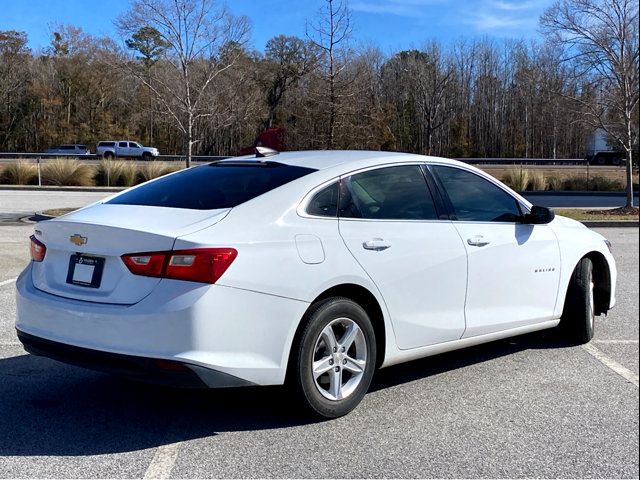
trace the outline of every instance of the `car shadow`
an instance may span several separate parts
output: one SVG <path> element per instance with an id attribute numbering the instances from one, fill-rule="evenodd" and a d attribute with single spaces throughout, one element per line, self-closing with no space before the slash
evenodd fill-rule
<path id="1" fill-rule="evenodd" d="M 286 428 L 312 423 L 316 421 L 299 410 L 295 399 L 282 387 L 269 387 L 214 390 L 183 390 L 142 384 L 62 364 L 45 358 L 28 355 L 0 359 L 0 456 L 79 456 L 129 452 L 187 440 L 209 437 L 221 432 Z M 376 374 L 371 390 L 375 391 L 530 349 L 562 347 L 562 343 L 536 333 L 524 336 L 458 351 L 383 369 Z"/>

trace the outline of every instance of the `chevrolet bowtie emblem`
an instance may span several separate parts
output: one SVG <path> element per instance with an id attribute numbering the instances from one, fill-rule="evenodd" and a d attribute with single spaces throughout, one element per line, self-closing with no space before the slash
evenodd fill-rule
<path id="1" fill-rule="evenodd" d="M 77 246 L 80 246 L 86 244 L 88 239 L 78 234 L 73 234 L 75 235 L 70 236 L 69 240 L 74 244 Z"/>

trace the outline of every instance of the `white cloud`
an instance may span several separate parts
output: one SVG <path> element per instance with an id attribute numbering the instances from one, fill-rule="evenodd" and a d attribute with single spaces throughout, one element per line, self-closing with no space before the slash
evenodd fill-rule
<path id="1" fill-rule="evenodd" d="M 389 14 L 393 15 L 410 17 L 421 16 L 425 13 L 425 8 L 430 7 L 449 2 L 448 0 L 357 0 L 350 2 L 349 6 L 352 10 L 366 13 Z"/>

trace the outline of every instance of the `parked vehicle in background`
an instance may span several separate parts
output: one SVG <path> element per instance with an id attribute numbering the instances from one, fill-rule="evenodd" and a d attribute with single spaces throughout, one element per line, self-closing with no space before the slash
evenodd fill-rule
<path id="1" fill-rule="evenodd" d="M 146 147 L 137 142 L 126 140 L 128 141 L 102 141 L 97 144 L 96 154 L 104 158 L 125 157 L 132 157 L 146 159 L 151 159 L 158 156 L 159 152 L 157 148 L 150 147 Z"/>
<path id="2" fill-rule="evenodd" d="M 618 146 L 614 146 L 603 129 L 598 129 L 592 134 L 587 147 L 586 158 L 589 164 L 596 165 L 622 165 L 625 161 L 625 152 Z"/>
<path id="3" fill-rule="evenodd" d="M 85 145 L 81 144 L 64 144 L 48 149 L 46 153 L 50 154 L 63 155 L 87 155 L 91 153 Z"/>

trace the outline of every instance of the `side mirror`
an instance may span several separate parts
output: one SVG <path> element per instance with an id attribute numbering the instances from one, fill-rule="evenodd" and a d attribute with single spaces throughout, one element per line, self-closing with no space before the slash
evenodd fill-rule
<path id="1" fill-rule="evenodd" d="M 537 224 L 547 224 L 551 222 L 555 217 L 555 212 L 551 209 L 546 207 L 536 206 L 532 206 L 530 213 L 524 215 L 523 223 L 536 225 Z"/>

